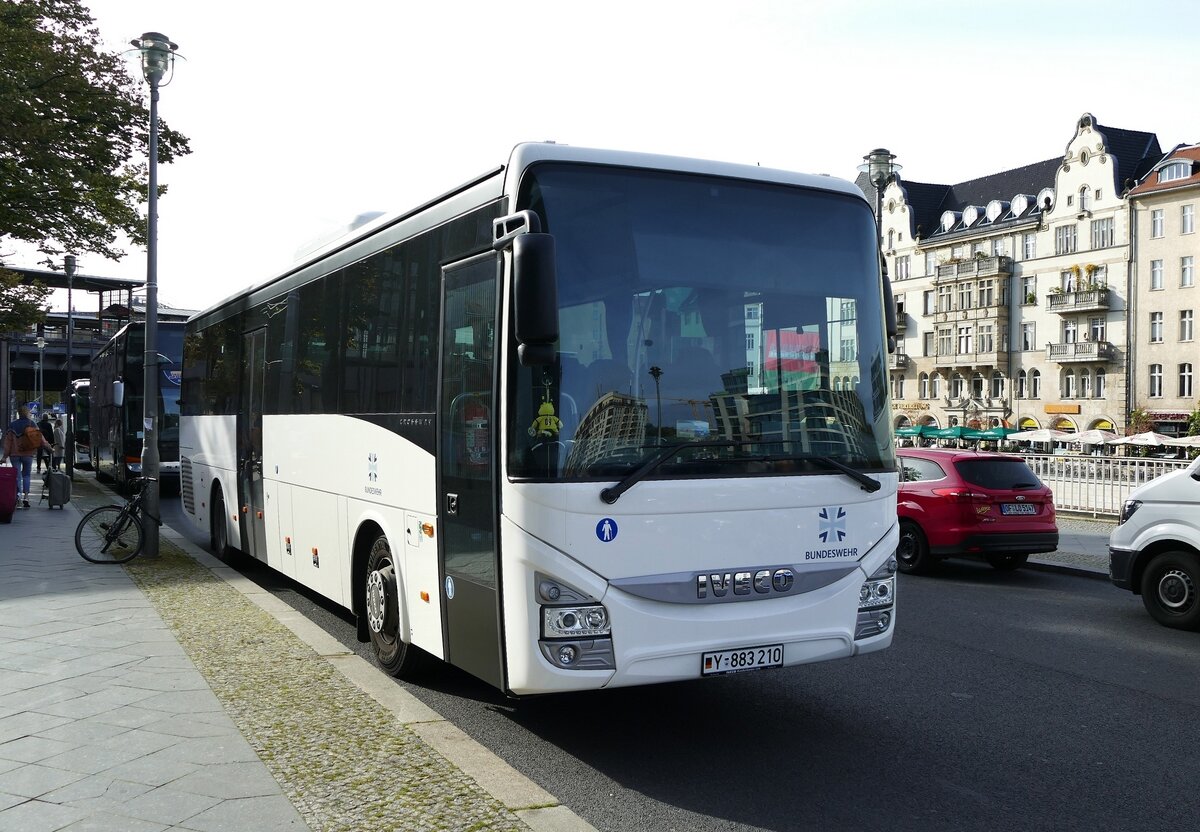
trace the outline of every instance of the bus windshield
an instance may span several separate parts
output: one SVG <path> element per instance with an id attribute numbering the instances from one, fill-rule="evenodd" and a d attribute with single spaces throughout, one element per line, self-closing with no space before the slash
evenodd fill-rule
<path id="1" fill-rule="evenodd" d="M 518 207 L 535 211 L 556 243 L 560 337 L 555 364 L 527 368 L 512 360 L 513 394 L 507 456 L 509 477 L 539 480 L 612 480 L 661 457 L 648 478 L 810 473 L 829 474 L 829 459 L 860 472 L 894 470 L 888 415 L 886 358 L 874 219 L 866 202 L 835 193 L 779 184 L 621 168 L 547 163 L 530 168 L 522 182 Z"/>

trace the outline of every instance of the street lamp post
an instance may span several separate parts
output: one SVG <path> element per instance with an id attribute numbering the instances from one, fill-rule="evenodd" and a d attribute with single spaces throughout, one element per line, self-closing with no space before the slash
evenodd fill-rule
<path id="1" fill-rule="evenodd" d="M 864 163 L 858 167 L 858 171 L 867 175 L 873 186 L 875 194 L 875 215 L 880 265 L 887 303 L 885 311 L 888 332 L 887 345 L 889 352 L 893 351 L 896 345 L 894 335 L 897 331 L 896 322 L 897 313 L 892 294 L 885 259 L 882 255 L 884 243 L 882 233 L 882 193 L 890 179 L 901 171 L 902 167 L 894 162 L 896 156 L 884 148 L 878 148 L 863 157 Z"/>
<path id="2" fill-rule="evenodd" d="M 158 440 L 159 406 L 159 369 L 157 343 L 157 214 L 158 191 L 157 174 L 159 131 L 158 113 L 159 87 L 165 75 L 172 70 L 177 46 L 161 33 L 148 32 L 130 42 L 140 54 L 142 73 L 150 88 L 150 132 L 148 162 L 148 201 L 146 311 L 143 369 L 143 445 L 141 463 L 143 477 L 149 478 L 144 484 L 143 508 L 152 522 L 145 524 L 145 554 L 154 558 L 159 554 L 160 491 L 158 482 L 160 463 Z"/>
<path id="3" fill-rule="evenodd" d="M 36 339 L 36 344 L 39 353 L 39 357 L 35 364 L 35 399 L 38 405 L 38 416 L 44 411 L 43 403 L 44 393 L 44 375 L 43 371 L 44 359 L 44 351 L 46 343 L 45 338 L 40 335 Z"/>
<path id="4" fill-rule="evenodd" d="M 66 383 L 64 390 L 72 388 L 73 374 L 73 309 L 72 302 L 73 278 L 76 271 L 76 256 L 67 254 L 64 258 L 64 271 L 67 277 L 68 287 L 67 334 L 66 353 Z M 65 446 L 63 450 L 67 475 L 74 479 L 74 461 L 75 449 L 74 424 L 76 412 L 75 401 L 64 402 L 69 409 L 66 414 Z"/>

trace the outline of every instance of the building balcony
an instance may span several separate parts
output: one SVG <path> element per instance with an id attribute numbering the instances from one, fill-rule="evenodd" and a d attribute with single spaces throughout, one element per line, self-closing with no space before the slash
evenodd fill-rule
<path id="1" fill-rule="evenodd" d="M 902 335 L 906 333 L 907 327 L 907 315 L 902 311 L 897 314 L 897 334 Z"/>
<path id="2" fill-rule="evenodd" d="M 961 368 L 975 370 L 975 369 L 994 368 L 1007 371 L 1009 357 L 1007 351 L 999 350 L 968 353 L 958 353 L 936 356 L 934 360 L 936 368 Z"/>
<path id="3" fill-rule="evenodd" d="M 908 368 L 911 360 L 907 354 L 897 352 L 889 355 L 889 370 L 903 370 Z"/>
<path id="4" fill-rule="evenodd" d="M 1063 314 L 1093 311 L 1108 311 L 1110 307 L 1110 291 L 1107 287 L 1081 291 L 1052 293 L 1048 295 L 1048 309 L 1052 312 Z"/>
<path id="5" fill-rule="evenodd" d="M 995 256 L 969 259 L 954 263 L 949 263 L 938 266 L 936 275 L 933 281 L 935 285 L 950 282 L 954 282 L 966 278 L 997 276 L 1010 276 L 1012 272 L 1012 258 L 1005 256 Z"/>
<path id="6" fill-rule="evenodd" d="M 1047 352 L 1047 360 L 1063 363 L 1113 361 L 1117 359 L 1117 352 L 1114 345 L 1106 341 L 1084 341 L 1056 344 L 1049 344 Z"/>

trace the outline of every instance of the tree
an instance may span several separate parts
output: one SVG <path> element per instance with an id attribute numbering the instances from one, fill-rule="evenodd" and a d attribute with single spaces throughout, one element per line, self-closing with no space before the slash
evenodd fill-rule
<path id="1" fill-rule="evenodd" d="M 26 328 L 43 318 L 43 313 L 50 290 L 39 283 L 28 285 L 22 285 L 20 275 L 0 268 L 0 333 Z"/>
<path id="2" fill-rule="evenodd" d="M 1153 421 L 1149 413 L 1144 407 L 1139 406 L 1129 412 L 1126 435 L 1149 432 L 1153 429 Z"/>
<path id="3" fill-rule="evenodd" d="M 0 241 L 21 241 L 35 245 L 51 268 L 63 253 L 91 253 L 118 260 L 126 253 L 115 246 L 119 234 L 127 235 L 135 244 L 145 244 L 146 229 L 141 207 L 147 200 L 149 115 L 141 80 L 132 77 L 121 55 L 104 51 L 92 17 L 79 0 L 0 0 Z M 190 152 L 187 138 L 160 122 L 159 160 L 166 163 Z"/>

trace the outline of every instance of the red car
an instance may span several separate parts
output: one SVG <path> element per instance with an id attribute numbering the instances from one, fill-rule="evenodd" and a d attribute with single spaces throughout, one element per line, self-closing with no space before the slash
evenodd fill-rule
<path id="1" fill-rule="evenodd" d="M 902 449 L 897 452 L 899 470 L 898 509 L 900 536 L 897 558 L 901 573 L 926 573 L 940 559 L 951 556 L 983 556 L 995 569 L 1014 570 L 1025 564 L 1029 555 L 1056 550 L 1059 538 L 1052 493 L 1021 458 L 1002 454 L 943 449 Z"/>

